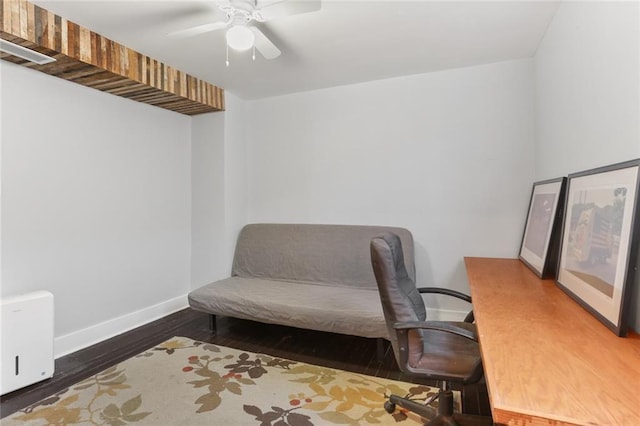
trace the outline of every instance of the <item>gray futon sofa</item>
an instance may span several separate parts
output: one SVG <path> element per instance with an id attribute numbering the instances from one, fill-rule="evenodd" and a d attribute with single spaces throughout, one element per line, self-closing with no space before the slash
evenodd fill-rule
<path id="1" fill-rule="evenodd" d="M 212 314 L 215 327 L 215 316 L 220 315 L 314 330 L 374 338 L 389 338 L 370 258 L 370 240 L 385 230 L 395 233 L 402 239 L 406 267 L 411 278 L 415 280 L 414 249 L 412 234 L 404 228 L 373 226 L 293 224 L 250 224 L 243 228 L 238 237 L 232 268 L 231 277 L 211 283 L 193 291 L 187 296 L 192 309 Z"/>

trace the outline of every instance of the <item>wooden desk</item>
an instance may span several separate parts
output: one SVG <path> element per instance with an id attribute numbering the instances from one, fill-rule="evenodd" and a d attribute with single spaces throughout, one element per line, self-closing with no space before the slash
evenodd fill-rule
<path id="1" fill-rule="evenodd" d="M 625 338 L 619 338 L 557 287 L 553 280 L 541 280 L 517 259 L 464 258 L 470 286 L 493 417 L 497 424 L 520 425 L 580 424 L 589 425 L 640 425 L 640 336 L 632 332 Z"/>

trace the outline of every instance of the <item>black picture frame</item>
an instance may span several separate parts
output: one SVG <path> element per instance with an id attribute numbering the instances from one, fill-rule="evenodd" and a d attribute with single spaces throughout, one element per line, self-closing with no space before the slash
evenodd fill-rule
<path id="1" fill-rule="evenodd" d="M 640 159 L 628 161 L 572 174 L 568 176 L 558 269 L 557 284 L 560 288 L 593 315 L 618 336 L 624 336 L 627 332 L 627 313 L 631 291 L 637 268 L 640 234 L 638 201 L 640 197 Z"/>
<path id="2" fill-rule="evenodd" d="M 551 179 L 535 182 L 532 188 L 528 210 L 519 253 L 519 259 L 526 265 L 541 279 L 555 278 L 558 262 L 561 226 L 564 208 L 567 177 Z"/>

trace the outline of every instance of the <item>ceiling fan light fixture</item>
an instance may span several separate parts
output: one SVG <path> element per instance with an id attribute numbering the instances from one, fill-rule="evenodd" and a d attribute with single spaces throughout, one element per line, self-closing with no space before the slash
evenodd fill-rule
<path id="1" fill-rule="evenodd" d="M 253 32 L 247 27 L 243 25 L 237 25 L 228 29 L 226 33 L 226 37 L 227 45 L 231 48 L 238 51 L 244 51 L 249 49 L 254 46 L 255 41 L 255 37 Z"/>

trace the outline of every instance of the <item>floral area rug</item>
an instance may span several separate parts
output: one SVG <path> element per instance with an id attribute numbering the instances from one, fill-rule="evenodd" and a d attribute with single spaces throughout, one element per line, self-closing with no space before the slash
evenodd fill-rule
<path id="1" fill-rule="evenodd" d="M 129 425 L 236 425 L 281 426 L 396 424 L 406 426 L 423 424 L 424 418 L 399 408 L 391 415 L 382 408 L 386 397 L 391 393 L 422 400 L 436 393 L 436 388 L 395 381 L 302 363 L 261 354 L 257 354 L 191 340 L 183 337 L 176 337 L 43 400 L 2 420 L 1 425 Z"/>

